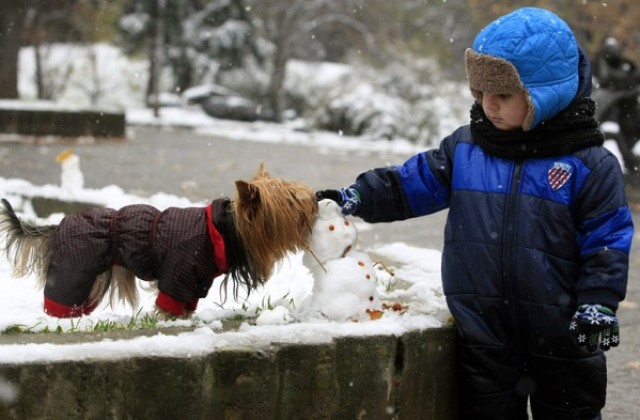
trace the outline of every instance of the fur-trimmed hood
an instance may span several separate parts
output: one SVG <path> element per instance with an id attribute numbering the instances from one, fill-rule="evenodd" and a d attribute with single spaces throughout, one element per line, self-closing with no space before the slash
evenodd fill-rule
<path id="1" fill-rule="evenodd" d="M 591 71 L 587 59 L 583 56 L 572 31 L 560 17 L 545 9 L 528 7 L 519 9 L 496 20 L 483 29 L 476 37 L 472 46 L 465 54 L 467 71 L 470 87 L 476 99 L 481 98 L 481 92 L 502 93 L 513 93 L 521 89 L 527 91 L 530 108 L 523 129 L 528 130 L 534 128 L 542 122 L 554 116 L 569 105 L 578 94 L 580 81 L 584 82 L 586 78 L 579 75 L 580 71 Z"/>

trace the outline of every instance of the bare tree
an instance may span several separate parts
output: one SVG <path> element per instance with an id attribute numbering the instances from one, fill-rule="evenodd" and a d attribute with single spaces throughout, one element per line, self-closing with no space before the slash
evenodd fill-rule
<path id="1" fill-rule="evenodd" d="M 5 0 L 0 2 L 0 47 L 3 57 L 0 61 L 0 98 L 14 99 L 18 98 L 18 62 L 19 52 L 22 45 L 23 26 L 28 8 L 23 2 L 18 0 L 14 1 Z"/>
<path id="2" fill-rule="evenodd" d="M 160 78 L 161 70 L 164 64 L 164 49 L 165 25 L 166 0 L 155 0 L 154 32 L 153 41 L 151 45 L 150 62 L 149 87 L 148 92 L 150 92 L 153 98 L 153 103 L 152 105 L 155 117 L 159 117 L 160 99 Z"/>
<path id="3" fill-rule="evenodd" d="M 620 0 L 605 2 L 594 1 L 574 0 L 559 1 L 555 0 L 517 0 L 502 3 L 491 0 L 467 0 L 473 16 L 484 26 L 497 17 L 518 7 L 529 6 L 545 7 L 553 11 L 563 18 L 573 29 L 579 41 L 592 58 L 601 46 L 604 39 L 610 36 L 617 38 L 626 48 L 627 54 L 636 61 L 640 63 L 640 27 L 637 23 L 640 19 L 640 10 L 637 6 L 637 0 Z"/>
<path id="4" fill-rule="evenodd" d="M 172 91 L 181 92 L 195 84 L 206 82 L 205 77 L 211 74 L 211 66 L 219 65 L 219 71 L 242 65 L 247 56 L 259 56 L 254 42 L 251 18 L 245 9 L 244 0 L 187 0 L 183 1 L 161 0 L 127 0 L 123 15 L 118 19 L 118 25 L 122 39 L 121 44 L 128 53 L 141 52 L 147 54 L 150 63 L 147 93 L 147 104 L 157 110 L 160 74 L 165 69 L 171 69 L 173 80 Z"/>
<path id="5" fill-rule="evenodd" d="M 55 88 L 47 84 L 42 66 L 42 61 L 44 52 L 41 46 L 49 43 L 60 42 L 78 42 L 84 40 L 94 41 L 99 30 L 95 23 L 100 19 L 98 11 L 109 2 L 102 3 L 91 0 L 1 0 L 0 5 L 0 49 L 3 55 L 0 61 L 0 98 L 18 98 L 18 63 L 20 49 L 24 46 L 33 45 L 36 57 L 38 79 L 35 81 L 39 89 L 39 97 L 45 98 L 50 97 Z"/>
<path id="6" fill-rule="evenodd" d="M 259 18 L 262 35 L 272 45 L 269 80 L 266 95 L 267 102 L 276 120 L 280 120 L 283 109 L 283 90 L 286 73 L 286 67 L 288 60 L 292 58 L 294 46 L 311 36 L 313 28 L 330 23 L 342 24 L 349 26 L 362 35 L 365 42 L 372 48 L 373 40 L 367 28 L 358 21 L 353 12 L 353 1 L 336 2 L 331 0 L 252 0 L 252 13 Z"/>

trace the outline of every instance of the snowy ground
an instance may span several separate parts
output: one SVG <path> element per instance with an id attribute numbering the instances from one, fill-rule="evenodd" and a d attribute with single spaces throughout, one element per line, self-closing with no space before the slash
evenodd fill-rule
<path id="1" fill-rule="evenodd" d="M 302 260 L 302 254 L 296 254 L 284 261 L 264 288 L 254 292 L 245 300 L 222 302 L 218 288 L 214 284 L 207 298 L 201 300 L 193 319 L 159 323 L 157 335 L 126 340 L 64 345 L 42 344 L 6 345 L 0 346 L 0 363 L 29 362 L 44 360 L 68 360 L 130 357 L 136 355 L 184 356 L 205 353 L 226 346 L 244 346 L 261 347 L 273 342 L 312 342 L 325 341 L 341 335 L 400 334 L 407 330 L 439 326 L 447 321 L 448 315 L 440 283 L 440 252 L 396 243 L 364 251 L 375 261 L 384 261 L 387 267 L 396 271 L 392 278 L 386 270 L 377 270 L 378 291 L 381 301 L 391 304 L 401 302 L 406 310 L 401 313 L 388 308 L 380 319 L 354 322 L 349 319 L 327 319 L 309 310 L 314 279 Z M 127 325 L 133 317 L 138 320 L 153 312 L 155 295 L 152 291 L 141 289 L 141 308 L 134 309 L 123 306 L 110 307 L 105 303 L 89 316 L 71 320 L 63 320 L 47 316 L 42 310 L 42 291 L 37 289 L 35 278 L 13 278 L 7 261 L 3 254 L 0 258 L 0 306 L 3 314 L 0 318 L 0 332 L 15 328 L 32 331 L 63 331 L 67 334 L 95 329 L 97 325 L 112 322 Z M 185 198 L 161 193 L 144 198 L 129 194 L 113 184 L 100 189 L 84 189 L 66 190 L 58 183 L 47 185 L 34 185 L 25 180 L 0 178 L 0 196 L 9 199 L 25 218 L 44 223 L 57 223 L 63 215 L 53 215 L 45 220 L 37 218 L 26 197 L 37 196 L 83 201 L 116 208 L 133 203 L 148 203 L 161 209 L 171 206 L 198 206 Z M 302 133 L 285 126 L 263 123 L 250 124 L 216 121 L 216 135 L 222 135 L 225 129 L 230 138 L 269 142 L 287 141 L 312 145 L 321 143 L 323 148 L 358 147 L 362 140 L 344 141 L 340 134 L 322 133 Z M 155 120 L 147 110 L 133 111 L 127 115 L 128 121 L 140 124 L 188 125 L 206 133 L 212 121 L 200 113 L 177 109 L 163 111 L 161 120 Z M 223 321 L 238 316 L 247 319 L 237 331 L 222 331 Z M 175 336 L 161 333 L 165 326 L 196 326 L 195 330 Z M 406 151 L 415 146 L 406 143 L 379 142 L 387 150 Z"/>

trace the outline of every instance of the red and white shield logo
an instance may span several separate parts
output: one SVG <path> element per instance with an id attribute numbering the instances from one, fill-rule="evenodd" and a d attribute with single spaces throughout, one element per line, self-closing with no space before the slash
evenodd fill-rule
<path id="1" fill-rule="evenodd" d="M 548 170 L 548 180 L 551 187 L 553 191 L 557 191 L 567 183 L 571 176 L 571 166 L 565 163 L 559 162 L 554 162 L 553 167 Z"/>

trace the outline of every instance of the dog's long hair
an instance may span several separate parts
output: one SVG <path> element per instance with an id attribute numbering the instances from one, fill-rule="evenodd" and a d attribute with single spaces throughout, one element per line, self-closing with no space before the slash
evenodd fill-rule
<path id="1" fill-rule="evenodd" d="M 12 274 L 17 277 L 23 277 L 33 273 L 37 276 L 40 286 L 44 287 L 44 283 L 46 279 L 46 273 L 51 257 L 51 241 L 57 229 L 56 225 L 39 226 L 24 220 L 19 219 L 11 205 L 6 199 L 2 199 L 0 211 L 0 230 L 5 236 L 5 243 L 4 250 L 12 268 Z"/>
<path id="2" fill-rule="evenodd" d="M 221 290 L 225 289 L 230 277 L 233 281 L 233 295 L 237 298 L 239 286 L 245 286 L 248 292 L 264 283 L 271 275 L 276 264 L 290 252 L 308 249 L 308 242 L 317 210 L 314 191 L 304 184 L 270 177 L 262 165 L 250 181 L 236 180 L 236 194 L 230 206 L 230 219 L 239 243 L 239 262 L 230 271 L 221 284 Z M 4 251 L 16 277 L 36 275 L 40 287 L 44 287 L 51 258 L 52 241 L 58 228 L 54 225 L 39 226 L 19 218 L 8 201 L 2 198 L 0 209 L 0 232 L 5 238 Z M 116 264 L 111 269 L 99 275 L 91 290 L 87 305 L 98 304 L 109 290 L 111 305 L 117 298 L 136 308 L 139 299 L 134 273 Z"/>
<path id="3" fill-rule="evenodd" d="M 233 280 L 233 295 L 237 298 L 239 285 L 244 285 L 247 291 L 254 289 L 265 282 L 271 275 L 277 262 L 281 260 L 290 252 L 305 250 L 309 248 L 308 242 L 318 208 L 314 192 L 310 187 L 298 182 L 272 178 L 261 165 L 255 176 L 249 182 L 236 180 L 236 194 L 231 206 L 234 227 L 246 259 L 244 263 L 233 268 L 221 285 L 221 291 L 225 287 L 230 276 Z"/>

